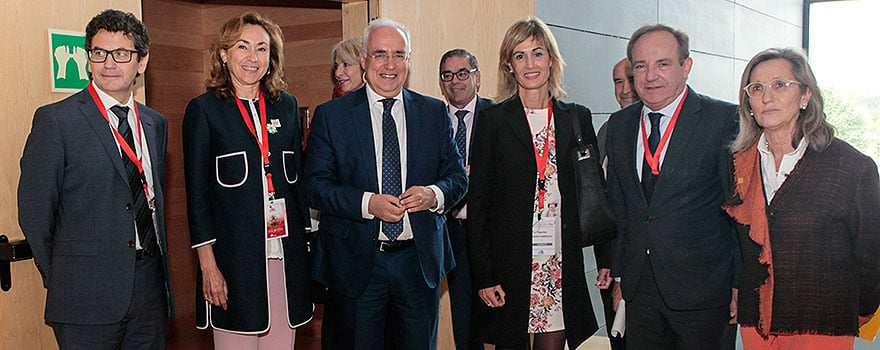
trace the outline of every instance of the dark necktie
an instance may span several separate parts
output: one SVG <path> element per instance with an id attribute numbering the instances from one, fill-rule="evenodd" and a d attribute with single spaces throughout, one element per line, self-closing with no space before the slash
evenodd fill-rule
<path id="1" fill-rule="evenodd" d="M 458 122 L 455 137 L 455 141 L 461 156 L 465 165 L 468 163 L 467 158 L 466 145 L 467 133 L 467 129 L 464 118 L 469 112 L 466 110 L 460 110 L 455 113 Z"/>
<path id="2" fill-rule="evenodd" d="M 648 114 L 651 125 L 651 131 L 648 140 L 648 144 L 649 150 L 645 150 L 646 154 L 642 169 L 642 185 L 647 201 L 650 203 L 651 198 L 654 191 L 655 185 L 658 175 L 654 175 L 647 161 L 647 154 L 649 151 L 652 156 L 658 147 L 661 135 L 660 128 L 660 120 L 663 115 L 664 114 L 652 112 Z M 660 155 L 656 155 L 658 167 Z"/>
<path id="3" fill-rule="evenodd" d="M 391 112 L 394 104 L 396 100 L 389 98 L 381 100 L 383 104 L 383 117 L 382 121 L 383 137 L 382 168 L 382 192 L 396 197 L 400 196 L 402 190 L 401 179 L 401 171 L 399 145 L 396 125 Z M 395 223 L 382 222 L 382 230 L 389 239 L 393 241 L 397 239 L 403 231 L 403 220 Z"/>
<path id="4" fill-rule="evenodd" d="M 152 216 L 152 211 L 149 207 L 144 188 L 145 178 L 140 172 L 137 166 L 127 156 L 123 151 L 122 159 L 128 179 L 133 201 L 129 210 L 134 210 L 138 234 L 141 242 L 141 246 L 147 255 L 151 255 L 156 245 L 155 242 L 156 237 Z M 132 151 L 135 151 L 133 133 L 128 121 L 127 116 L 129 108 L 124 106 L 111 106 L 111 110 L 119 119 L 117 130 L 121 134 Z"/>

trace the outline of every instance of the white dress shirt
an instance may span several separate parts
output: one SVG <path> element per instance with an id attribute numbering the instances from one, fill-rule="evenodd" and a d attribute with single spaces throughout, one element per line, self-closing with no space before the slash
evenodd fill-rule
<path id="1" fill-rule="evenodd" d="M 450 104 L 447 105 L 448 109 L 448 115 L 451 119 L 454 133 L 454 137 L 457 137 L 458 129 L 457 130 L 458 122 L 458 118 L 455 114 L 460 110 L 465 110 L 469 112 L 464 118 L 466 129 L 465 141 L 466 147 L 465 155 L 469 155 L 469 151 L 471 147 L 471 137 L 473 130 L 477 97 L 476 94 L 464 108 L 460 109 Z M 457 219 L 467 219 L 467 204 L 464 204 L 460 210 L 453 212 L 453 217 Z M 469 164 L 469 157 L 465 157 L 464 162 L 466 166 Z"/>
<path id="2" fill-rule="evenodd" d="M 365 85 L 369 106 L 374 146 L 377 178 L 379 183 L 379 192 L 382 193 L 382 174 L 383 130 L 382 123 L 384 108 L 382 100 L 386 98 L 379 95 L 371 89 L 370 84 Z M 395 101 L 391 111 L 397 131 L 401 171 L 401 183 L 403 187 L 401 193 L 405 192 L 407 180 L 407 143 L 405 109 L 402 90 L 394 97 Z M 413 233 L 408 214 L 404 212 L 403 223 L 403 231 L 396 240 L 407 240 L 413 238 Z M 430 210 L 434 212 L 442 212 L 444 207 L 444 197 L 442 191 L 435 185 L 428 186 L 434 192 L 437 202 L 435 207 Z M 362 218 L 372 219 L 376 217 L 369 212 L 369 200 L 374 193 L 364 192 L 361 205 Z M 381 230 L 380 224 L 379 240 L 390 240 Z"/>
<path id="3" fill-rule="evenodd" d="M 110 109 L 115 106 L 121 106 L 128 107 L 128 112 L 127 117 L 134 141 L 134 151 L 141 160 L 144 171 L 144 175 L 148 186 L 150 198 L 148 198 L 148 203 L 152 203 L 155 197 L 151 163 L 147 139 L 143 126 L 139 127 L 137 117 L 135 113 L 135 103 L 131 94 L 125 104 L 121 104 L 117 100 L 101 90 L 96 84 L 92 84 L 106 110 L 106 114 L 109 120 L 108 128 L 111 128 L 111 134 L 116 129 L 119 123 L 119 117 Z M 135 228 L 135 243 L 136 249 L 142 249 L 136 221 L 132 221 Z M 123 152 L 117 139 L 114 136 L 114 141 L 121 157 L 127 157 Z M 155 226 L 156 214 L 153 210 L 152 218 Z M 140 133 L 140 143 L 137 136 L 138 130 Z M 158 237 L 158 230 L 155 230 L 157 235 L 157 242 L 159 242 Z"/>
<path id="4" fill-rule="evenodd" d="M 767 203 L 770 203 L 779 189 L 793 170 L 806 151 L 808 144 L 805 138 L 802 138 L 795 150 L 784 155 L 777 171 L 774 157 L 770 151 L 765 135 L 762 133 L 758 142 L 757 147 L 760 155 L 763 184 Z"/>
<path id="5" fill-rule="evenodd" d="M 651 131 L 651 123 L 647 113 L 657 112 L 664 115 L 660 120 L 660 127 L 661 139 L 667 128 L 677 107 L 682 100 L 687 87 L 686 87 L 677 97 L 673 102 L 657 111 L 652 111 L 646 106 L 642 107 L 641 115 L 642 123 L 644 123 L 646 136 L 649 136 Z M 645 152 L 644 143 L 642 137 L 641 123 L 636 134 L 636 167 L 639 178 L 641 178 Z M 662 164 L 668 149 L 669 142 L 671 142 L 671 134 L 665 146 L 664 146 L 659 159 L 658 165 L 662 170 Z"/>

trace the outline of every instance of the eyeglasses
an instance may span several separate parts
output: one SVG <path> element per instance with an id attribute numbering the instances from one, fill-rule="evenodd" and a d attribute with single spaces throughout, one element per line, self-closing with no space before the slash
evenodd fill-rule
<path id="1" fill-rule="evenodd" d="M 395 62 L 399 63 L 404 61 L 408 58 L 407 54 L 401 52 L 397 52 L 390 54 L 385 51 L 377 51 L 367 56 L 375 60 L 382 61 L 386 61 L 390 58 L 394 60 Z"/>
<path id="2" fill-rule="evenodd" d="M 750 98 L 760 98 L 764 96 L 766 90 L 769 88 L 775 93 L 783 93 L 793 84 L 803 84 L 797 81 L 781 79 L 777 78 L 772 80 L 766 84 L 759 82 L 753 82 L 747 85 L 743 89 Z"/>
<path id="3" fill-rule="evenodd" d="M 119 63 L 127 63 L 131 61 L 133 53 L 137 53 L 139 51 L 121 48 L 113 50 L 107 50 L 99 48 L 96 48 L 88 50 L 89 56 L 89 60 L 96 63 L 101 63 L 105 62 L 108 56 L 112 56 L 114 62 Z"/>
<path id="4" fill-rule="evenodd" d="M 440 77 L 441 81 L 446 82 L 451 82 L 455 76 L 461 81 L 465 81 L 465 80 L 469 79 L 470 75 L 478 70 L 477 68 L 470 69 L 470 70 L 463 68 L 457 72 L 445 71 L 440 73 Z"/>

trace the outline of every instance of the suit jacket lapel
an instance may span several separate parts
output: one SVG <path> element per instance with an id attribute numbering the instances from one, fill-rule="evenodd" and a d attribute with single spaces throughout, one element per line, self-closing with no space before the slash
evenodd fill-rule
<path id="1" fill-rule="evenodd" d="M 114 137 L 107 120 L 103 116 L 101 112 L 86 90 L 79 93 L 80 110 L 83 116 L 89 124 L 98 139 L 104 147 L 107 153 L 118 173 L 124 180 L 128 180 L 128 174 L 126 174 L 120 153 Z"/>
<path id="2" fill-rule="evenodd" d="M 508 117 L 504 118 L 507 125 L 511 130 L 511 132 L 521 143 L 525 148 L 533 153 L 534 147 L 530 130 L 525 114 L 524 108 L 519 97 L 515 96 L 503 104 Z"/>
<path id="3" fill-rule="evenodd" d="M 553 99 L 553 118 L 555 121 L 555 126 L 556 148 L 557 162 L 568 162 L 570 149 L 569 144 L 573 138 L 573 129 L 572 118 L 577 118 L 578 116 L 555 99 Z"/>
<path id="4" fill-rule="evenodd" d="M 701 121 L 697 114 L 701 108 L 701 104 L 698 95 L 693 91 L 689 89 L 688 94 L 684 100 L 680 113 L 672 134 L 668 142 L 666 154 L 661 167 L 661 172 L 657 180 L 656 187 L 652 202 L 662 203 L 663 188 L 674 177 L 677 170 L 682 163 L 687 161 L 688 147 L 689 142 L 695 130 Z"/>
<path id="5" fill-rule="evenodd" d="M 366 165 L 366 169 L 377 169 L 375 154 L 376 147 L 374 143 L 373 137 L 370 107 L 365 88 L 361 88 L 354 92 L 355 96 L 354 103 L 350 111 L 351 124 L 361 152 L 361 156 Z M 377 173 L 375 171 L 367 173 L 369 187 L 378 193 L 379 188 Z"/>
<path id="6" fill-rule="evenodd" d="M 151 163 L 153 170 L 152 172 L 155 180 L 159 180 L 157 170 L 157 160 L 160 159 L 158 153 L 159 146 L 158 145 L 157 133 L 155 127 L 155 122 L 154 115 L 148 112 L 144 111 L 144 105 L 137 103 L 138 107 L 142 126 L 144 132 Z M 160 182 L 154 180 L 154 188 L 157 187 Z"/>
<path id="7" fill-rule="evenodd" d="M 416 165 L 420 158 L 415 156 L 418 152 L 416 146 L 420 143 L 416 142 L 420 137 L 422 124 L 419 117 L 421 106 L 416 103 L 407 89 L 403 89 L 403 96 L 405 111 L 405 128 L 407 144 L 407 153 L 406 164 L 407 170 L 406 183 L 403 190 L 410 187 L 415 174 L 414 171 L 420 168 Z"/>
<path id="8" fill-rule="evenodd" d="M 488 100 L 477 96 L 477 100 L 474 112 L 473 119 L 471 126 L 472 129 L 476 127 L 478 118 L 481 110 L 491 107 L 492 103 Z M 473 130 L 471 130 L 470 137 L 467 144 L 471 146 L 473 139 L 473 134 L 474 136 Z M 464 165 L 469 165 L 469 160 L 471 155 L 472 154 L 468 153 L 467 158 Z"/>

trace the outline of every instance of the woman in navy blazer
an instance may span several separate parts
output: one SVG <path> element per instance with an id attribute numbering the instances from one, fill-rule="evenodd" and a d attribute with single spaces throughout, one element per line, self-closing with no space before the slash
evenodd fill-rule
<path id="1" fill-rule="evenodd" d="M 192 245 L 198 254 L 200 267 L 197 284 L 197 328 L 213 327 L 216 349 L 292 348 L 295 328 L 311 320 L 313 310 L 305 234 L 308 215 L 299 187 L 302 137 L 297 100 L 283 91 L 283 53 L 280 27 L 255 13 L 246 13 L 229 20 L 221 29 L 220 40 L 213 46 L 211 78 L 207 83 L 207 92 L 189 102 L 183 124 L 184 157 L 189 225 Z"/>

